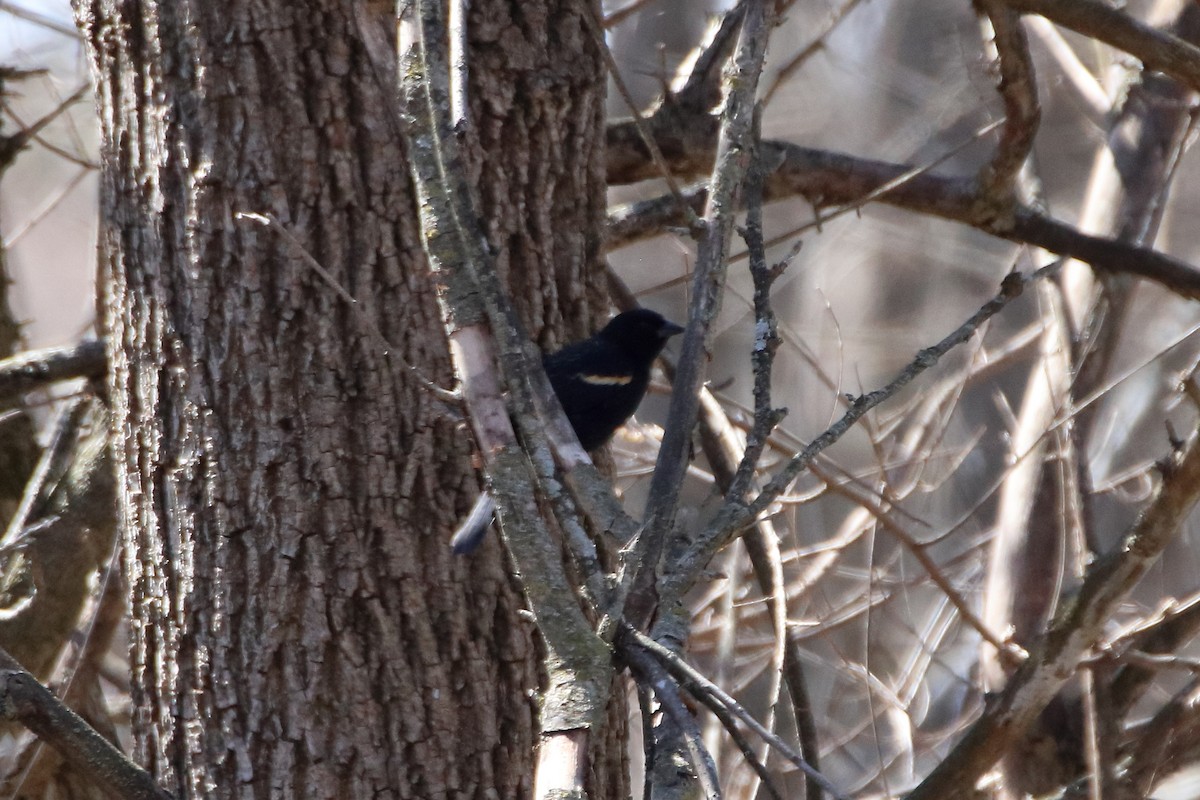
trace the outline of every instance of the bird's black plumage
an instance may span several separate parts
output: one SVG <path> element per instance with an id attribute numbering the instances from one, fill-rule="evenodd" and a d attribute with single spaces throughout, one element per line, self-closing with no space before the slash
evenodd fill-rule
<path id="1" fill-rule="evenodd" d="M 637 309 L 616 315 L 602 330 L 590 337 L 544 357 L 543 366 L 567 417 L 584 449 L 593 450 L 605 444 L 613 434 L 635 411 L 646 391 L 653 362 L 669 338 L 681 332 L 682 328 L 649 309 Z M 495 505 L 486 491 L 480 497 L 471 513 L 454 534 L 451 543 L 455 553 L 469 553 L 481 542 L 492 520 Z"/>

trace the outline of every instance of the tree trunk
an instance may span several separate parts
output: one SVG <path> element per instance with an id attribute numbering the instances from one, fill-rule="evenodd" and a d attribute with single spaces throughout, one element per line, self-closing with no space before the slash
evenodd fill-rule
<path id="1" fill-rule="evenodd" d="M 494 543 L 470 560 L 452 558 L 446 536 L 474 494 L 469 441 L 454 413 L 405 372 L 408 362 L 445 387 L 451 384 L 440 319 L 416 229 L 409 176 L 399 145 L 391 74 L 368 56 L 360 25 L 393 27 L 390 8 L 341 0 L 301 3 L 212 0 L 162 3 L 95 0 L 76 4 L 96 73 L 103 133 L 102 317 L 108 337 L 116 456 L 132 605 L 135 753 L 178 797 L 515 797 L 527 794 L 536 729 L 537 649 L 531 626 L 520 617 L 518 587 Z M 473 162 L 490 237 L 533 332 L 571 318 L 576 335 L 601 316 L 602 125 L 603 71 L 576 4 L 520 0 L 478 0 L 470 5 Z M 240 211 L 275 215 L 348 293 L 391 344 L 390 355 L 340 297 L 277 231 L 237 217 Z M 619 739 L 595 761 L 620 765 Z M 624 794 L 622 779 L 597 782 L 602 794 Z"/>

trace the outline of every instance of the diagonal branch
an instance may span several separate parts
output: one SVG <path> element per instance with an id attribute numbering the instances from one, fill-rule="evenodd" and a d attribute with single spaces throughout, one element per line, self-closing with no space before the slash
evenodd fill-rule
<path id="1" fill-rule="evenodd" d="M 750 166 L 755 110 L 754 100 L 769 35 L 775 23 L 774 4 L 759 0 L 747 1 L 737 48 L 727 78 L 728 93 L 723 111 L 715 164 L 693 279 L 689 319 L 682 343 L 669 416 L 650 489 L 645 519 L 645 530 L 631 558 L 636 572 L 625 616 L 639 626 L 647 623 L 660 601 L 655 583 L 659 561 L 674 523 L 680 489 L 687 465 L 687 451 L 699 407 L 698 391 L 705 378 L 710 325 L 719 311 L 727 268 L 726 258 L 742 185 Z"/>
<path id="2" fill-rule="evenodd" d="M 1124 51 L 1138 58 L 1148 69 L 1161 71 L 1200 92 L 1200 49 L 1171 34 L 1159 30 L 1100 0 L 1004 0 L 1009 7 L 1021 12 L 1038 14 L 1055 23 Z"/>
<path id="3" fill-rule="evenodd" d="M 592 731 L 602 722 L 611 684 L 612 666 L 607 645 L 597 636 L 577 600 L 557 547 L 553 547 L 531 486 L 552 497 L 558 493 L 547 428 L 556 440 L 558 454 L 586 465 L 587 459 L 559 408 L 543 415 L 542 399 L 556 406 L 549 382 L 503 291 L 472 197 L 452 121 L 444 8 L 440 0 L 420 0 L 399 4 L 399 86 L 404 102 L 403 133 L 420 209 L 423 242 L 430 265 L 443 287 L 437 295 L 450 321 L 451 350 L 463 378 L 463 392 L 492 481 L 492 492 L 504 522 L 505 538 L 544 643 L 547 683 L 542 693 L 540 721 L 543 738 L 534 775 L 535 797 L 581 795 L 588 770 Z M 497 371 L 503 376 L 519 424 L 534 458 L 519 446 L 502 397 Z"/>
<path id="4" fill-rule="evenodd" d="M 1067 598 L 1047 630 L 1030 649 L 1030 655 L 949 756 L 909 795 L 908 800 L 950 800 L 971 796 L 971 788 L 1022 731 L 1026 729 L 1077 668 L 1089 649 L 1101 638 L 1105 624 L 1114 616 L 1118 607 L 1161 554 L 1200 499 L 1200 435 L 1194 435 L 1186 448 L 1164 464 L 1162 484 L 1135 524 L 1115 547 L 1091 565 L 1080 589 L 1071 597 Z"/>
<path id="5" fill-rule="evenodd" d="M 171 795 L 157 785 L 150 774 L 132 762 L 113 745 L 67 707 L 4 651 L 0 650 L 0 712 L 5 718 L 16 719 L 60 753 L 66 761 L 116 796 L 130 800 L 170 800 Z"/>
<path id="6" fill-rule="evenodd" d="M 0 400 L 8 401 L 23 393 L 42 388 L 56 382 L 80 378 L 99 379 L 106 373 L 104 342 L 96 340 L 88 340 L 73 346 L 24 351 L 0 362 Z"/>
<path id="7" fill-rule="evenodd" d="M 686 553 L 671 565 L 673 573 L 664 579 L 672 596 L 680 596 L 692 586 L 715 554 L 770 507 L 816 456 L 837 441 L 868 412 L 890 398 L 937 362 L 953 348 L 966 341 L 987 321 L 1020 295 L 1028 284 L 1056 272 L 1058 261 L 1027 275 L 1012 272 L 1005 278 L 998 293 L 965 322 L 936 344 L 919 352 L 914 360 L 885 387 L 850 400 L 848 409 L 842 417 L 788 462 L 753 501 L 745 504 L 734 497 L 721 509 L 705 531 L 690 544 Z"/>

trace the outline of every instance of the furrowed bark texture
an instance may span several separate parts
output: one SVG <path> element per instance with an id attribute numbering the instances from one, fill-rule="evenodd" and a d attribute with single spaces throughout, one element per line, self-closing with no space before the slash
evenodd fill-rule
<path id="1" fill-rule="evenodd" d="M 605 165 L 605 72 L 602 58 L 584 12 L 600 18 L 599 2 L 567 0 L 473 2 L 468 4 L 470 118 L 465 125 L 466 160 L 472 185 L 478 187 L 477 202 L 500 272 L 531 336 L 546 352 L 594 332 L 608 315 L 607 279 L 602 247 L 607 215 Z M 588 791 L 592 798 L 626 798 L 630 794 L 626 739 L 625 687 L 621 678 L 614 678 L 607 726 L 592 737 Z"/>
<path id="2" fill-rule="evenodd" d="M 104 143 L 101 314 L 108 331 L 116 456 L 132 605 L 135 754 L 178 797 L 514 797 L 527 795 L 536 728 L 537 649 L 506 564 L 494 544 L 470 561 L 451 557 L 446 537 L 474 494 L 467 436 L 445 407 L 386 355 L 351 311 L 275 231 L 235 217 L 240 211 L 274 214 L 357 300 L 403 358 L 445 386 L 451 384 L 440 319 L 417 235 L 408 175 L 394 125 L 394 86 L 366 54 L 352 0 L 297 3 L 199 0 L 165 3 L 92 0 L 76 7 L 95 70 Z M 569 5 L 498 1 L 471 3 L 473 91 L 497 91 L 476 104 L 480 194 L 527 320 L 558 322 L 559 308 L 600 316 L 600 68 Z M 394 31 L 390 5 L 373 4 L 371 23 Z"/>

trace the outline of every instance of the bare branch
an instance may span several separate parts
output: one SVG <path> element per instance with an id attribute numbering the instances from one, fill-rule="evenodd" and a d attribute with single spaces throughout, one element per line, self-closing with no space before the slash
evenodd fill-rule
<path id="1" fill-rule="evenodd" d="M 409 161 L 422 210 L 423 241 L 430 264 L 445 288 L 437 294 L 449 319 L 452 354 L 463 377 L 463 389 L 477 437 L 488 465 L 509 551 L 523 578 L 523 586 L 547 650 L 544 665 L 548 676 L 541 709 L 542 745 L 534 778 L 540 797 L 582 793 L 593 731 L 602 720 L 613 672 L 607 646 L 596 634 L 582 610 L 538 508 L 532 487 L 551 495 L 562 489 L 556 485 L 547 428 L 555 438 L 557 452 L 576 463 L 589 463 L 557 405 L 547 379 L 503 291 L 472 197 L 450 116 L 449 68 L 440 0 L 419 0 L 400 6 L 400 86 L 405 106 L 404 133 Z M 518 421 L 530 449 L 539 455 L 533 459 L 518 445 L 494 374 L 498 366 L 504 375 Z M 553 411 L 542 415 L 538 406 L 548 402 Z M 577 768 L 561 770 L 565 758 Z"/>
<path id="2" fill-rule="evenodd" d="M 1184 451 L 1164 464 L 1162 486 L 1131 529 L 1115 547 L 1092 564 L 1081 587 L 1062 606 L 1044 635 L 1030 649 L 1030 656 L 947 758 L 909 796 L 909 800 L 949 800 L 969 796 L 976 780 L 1006 751 L 1008 744 L 1025 730 L 1076 669 L 1088 650 L 1102 635 L 1103 629 L 1119 605 L 1158 558 L 1200 498 L 1200 435 L 1194 435 Z"/>
<path id="3" fill-rule="evenodd" d="M 690 545 L 686 554 L 674 564 L 672 593 L 681 593 L 691 586 L 716 552 L 761 514 L 765 512 L 817 455 L 838 440 L 866 413 L 888 399 L 922 373 L 934 365 L 950 350 L 969 339 L 984 323 L 1022 293 L 1027 284 L 1053 273 L 1059 265 L 1055 262 L 1028 275 L 1010 273 L 1005 279 L 998 294 L 982 307 L 963 324 L 936 344 L 921 351 L 913 361 L 885 387 L 853 399 L 844 415 L 840 419 L 789 461 L 751 503 L 740 505 L 735 497 L 719 512 L 707 530 Z"/>
<path id="4" fill-rule="evenodd" d="M 24 352 L 0 362 L 0 400 L 9 401 L 27 392 L 44 388 L 54 383 L 80 378 L 97 379 L 104 377 L 106 369 L 104 343 L 97 340 L 88 340 L 72 347 L 52 348 Z"/>
<path id="5" fill-rule="evenodd" d="M 828 38 L 859 4 L 862 0 L 842 0 L 841 4 L 830 12 L 822 24 L 820 29 L 814 33 L 812 39 L 777 71 L 763 95 L 761 101 L 764 106 L 768 105 L 775 94 L 814 54 L 824 47 Z"/>
<path id="6" fill-rule="evenodd" d="M 1010 241 L 1040 247 L 1052 253 L 1085 262 L 1100 271 L 1124 273 L 1151 280 L 1186 298 L 1200 299 L 1200 271 L 1192 265 L 1149 247 L 1089 234 L 1025 205 L 1015 207 L 1009 228 L 995 227 L 994 221 L 978 218 L 975 185 L 971 180 L 918 173 L 879 196 L 879 202 L 965 224 Z M 911 172 L 911 167 L 806 148 L 786 143 L 767 141 L 763 145 L 768 163 L 779 163 L 766 182 L 765 198 L 770 200 L 804 196 L 819 206 L 850 204 Z M 657 219 L 620 217 L 613 237 L 637 233 L 639 237 L 662 231 L 663 226 L 684 224 L 684 219 L 660 200 L 644 201 L 639 207 L 639 216 L 657 214 Z M 698 154 L 680 154 L 673 167 L 702 160 Z M 702 189 L 688 189 L 684 195 L 694 204 L 702 201 Z M 611 240 L 623 244 L 635 241 L 634 237 Z"/>
<path id="7" fill-rule="evenodd" d="M 711 755 L 704 746 L 701 733 L 693 717 L 679 696 L 678 688 L 667 671 L 645 652 L 627 647 L 623 655 L 642 683 L 652 689 L 673 726 L 656 726 L 654 763 L 658 774 L 673 771 L 674 767 L 666 760 L 673 756 L 674 743 L 663 739 L 660 733 L 667 731 L 678 736 L 689 757 L 694 771 L 694 775 L 706 800 L 719 800 L 721 795 L 716 767 Z M 666 785 L 665 780 L 659 782 Z"/>
<path id="8" fill-rule="evenodd" d="M 61 702 L 5 652 L 0 651 L 0 712 L 7 718 L 17 720 L 55 749 L 76 769 L 125 800 L 170 800 L 171 795 L 157 786 L 150 774 L 124 756 L 113 744 L 101 736 Z"/>
<path id="9" fill-rule="evenodd" d="M 992 28 L 1000 75 L 999 90 L 1004 102 L 1005 120 L 999 143 L 990 162 L 979 175 L 978 202 L 985 207 L 976 212 L 983 218 L 997 218 L 999 227 L 1006 227 L 1016 202 L 1017 175 L 1029 157 L 1040 120 L 1034 69 L 1027 38 L 1018 14 L 1005 6 L 1002 0 L 977 0 L 977 6 L 987 15 Z"/>
<path id="10" fill-rule="evenodd" d="M 243 219 L 267 226 L 281 237 L 285 242 L 321 280 L 325 282 L 350 309 L 354 316 L 368 333 L 383 347 L 383 352 L 390 357 L 395 358 L 400 366 L 410 373 L 411 377 L 432 394 L 445 402 L 457 404 L 461 398 L 457 393 L 444 389 L 428 378 L 416 367 L 406 362 L 386 338 L 372 319 L 363 312 L 358 300 L 351 295 L 316 258 L 311 255 L 297 236 L 280 222 L 273 214 L 264 214 L 253 212 L 236 212 L 235 219 Z"/>
<path id="11" fill-rule="evenodd" d="M 708 696 L 719 702 L 732 714 L 755 733 L 769 743 L 774 749 L 811 779 L 818 782 L 829 795 L 836 800 L 845 800 L 845 797 L 829 779 L 811 766 L 779 737 L 753 718 L 735 699 L 688 664 L 680 657 L 648 636 L 627 625 L 622 625 L 621 653 L 627 658 L 641 650 L 651 655 L 677 680 L 692 694 L 698 698 Z"/>
<path id="12" fill-rule="evenodd" d="M 645 517 L 645 531 L 634 554 L 635 578 L 626 617 L 645 625 L 660 600 L 655 582 L 659 561 L 672 530 L 680 488 L 686 468 L 688 443 L 699 411 L 698 391 L 706 372 L 709 329 L 720 307 L 727 266 L 726 257 L 742 184 L 751 161 L 754 114 L 754 100 L 769 35 L 775 23 L 774 4 L 759 0 L 747 2 L 738 44 L 727 81 L 729 89 L 723 112 L 715 165 L 693 280 L 693 292 L 688 323 L 680 350 L 679 365 L 668 420 L 651 484 Z"/>
<path id="13" fill-rule="evenodd" d="M 1060 25 L 1129 53 L 1141 60 L 1147 69 L 1160 71 L 1173 77 L 1200 92 L 1200 49 L 1174 36 L 1141 22 L 1115 7 L 1099 0 L 1003 0 L 1008 6 L 1023 13 L 1039 14 Z"/>

